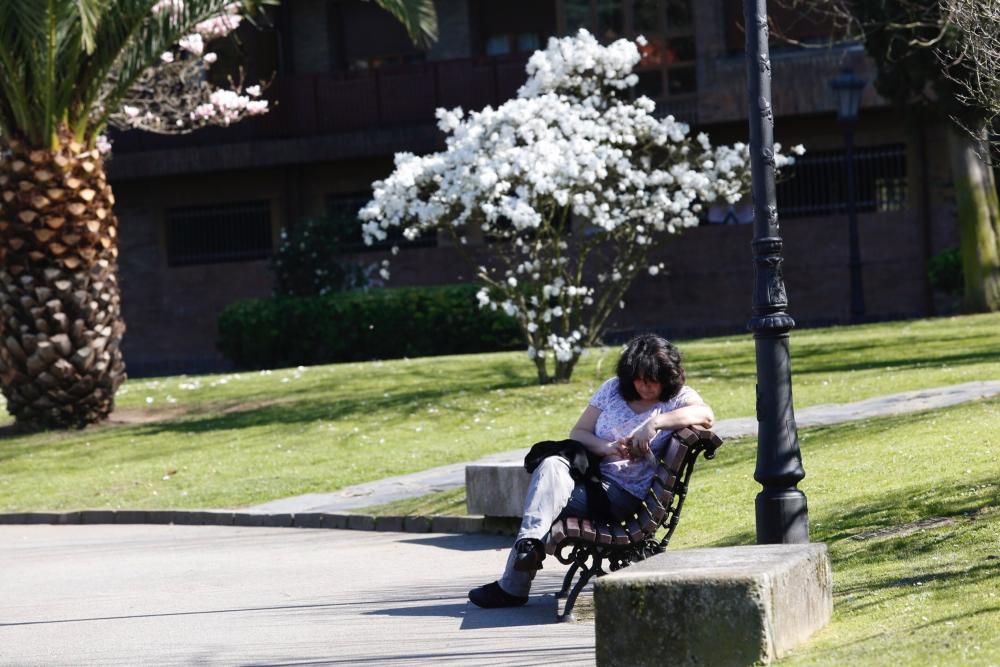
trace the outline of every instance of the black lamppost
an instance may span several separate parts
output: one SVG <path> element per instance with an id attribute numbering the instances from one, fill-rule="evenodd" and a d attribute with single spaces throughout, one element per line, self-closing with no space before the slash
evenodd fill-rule
<path id="1" fill-rule="evenodd" d="M 853 147 L 854 129 L 858 116 L 862 94 L 866 84 L 865 80 L 857 77 L 852 69 L 844 68 L 838 76 L 831 80 L 830 84 L 837 98 L 837 116 L 843 128 L 845 148 L 845 177 L 847 182 L 850 284 L 850 321 L 854 323 L 862 321 L 865 316 L 865 312 L 856 204 L 855 179 Z"/>
<path id="2" fill-rule="evenodd" d="M 796 323 L 785 311 L 788 303 L 781 271 L 782 249 L 775 195 L 775 165 L 773 145 L 773 114 L 771 106 L 771 66 L 769 58 L 767 11 L 766 0 L 744 0 L 748 86 L 752 191 L 754 210 L 754 237 L 752 242 L 754 265 L 753 315 L 747 326 L 754 333 L 757 368 L 756 405 L 758 424 L 757 462 L 754 477 L 764 488 L 755 498 L 757 543 L 803 543 L 809 540 L 806 496 L 796 485 L 805 475 L 802 465 L 792 402 L 789 333 Z"/>

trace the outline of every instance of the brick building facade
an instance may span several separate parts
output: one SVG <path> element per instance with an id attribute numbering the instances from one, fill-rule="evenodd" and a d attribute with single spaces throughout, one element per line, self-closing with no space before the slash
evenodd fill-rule
<path id="1" fill-rule="evenodd" d="M 225 368 L 215 346 L 217 317 L 226 304 L 242 298 L 270 294 L 273 282 L 267 260 L 282 227 L 305 217 L 349 218 L 370 191 L 370 182 L 390 174 L 395 151 L 429 152 L 442 145 L 432 117 L 436 107 L 479 108 L 509 99 L 523 81 L 526 56 L 552 35 L 565 34 L 582 25 L 606 39 L 643 33 L 653 46 L 640 71 L 640 89 L 655 99 L 662 113 L 672 113 L 719 142 L 746 140 L 746 104 L 739 0 L 504 0 L 437 0 L 441 39 L 426 53 L 416 50 L 389 16 L 361 0 L 285 0 L 273 13 L 273 29 L 242 35 L 250 78 L 276 76 L 266 95 L 276 103 L 271 113 L 230 128 L 212 128 L 176 138 L 130 133 L 115 137 L 115 158 L 108 164 L 121 222 L 121 277 L 124 314 L 129 328 L 123 346 L 132 375 Z M 846 322 L 849 307 L 847 235 L 842 169 L 843 134 L 835 119 L 830 80 L 845 65 L 871 81 L 873 68 L 860 46 L 789 46 L 776 43 L 772 51 L 777 140 L 786 145 L 804 143 L 809 151 L 779 192 L 785 247 L 789 311 L 801 325 Z M 866 304 L 872 318 L 897 318 L 931 314 L 933 303 L 925 272 L 926 258 L 957 242 L 947 160 L 943 160 L 944 127 L 904 123 L 868 86 L 856 135 L 861 246 Z M 676 336 L 739 331 L 749 315 L 751 226 L 744 207 L 711 211 L 704 224 L 671 239 L 656 252 L 667 266 L 667 274 L 638 281 L 611 325 L 616 330 L 651 328 Z M 471 279 L 471 270 L 443 240 L 405 249 L 393 259 L 393 285 L 438 284 Z M 822 42 L 823 26 L 790 25 L 803 43 Z M 385 248 L 354 253 L 356 260 L 373 265 L 389 255 Z"/>

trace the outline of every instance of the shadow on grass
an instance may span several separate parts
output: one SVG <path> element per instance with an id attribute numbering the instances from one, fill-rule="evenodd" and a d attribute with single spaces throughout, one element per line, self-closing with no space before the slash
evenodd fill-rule
<path id="1" fill-rule="evenodd" d="M 456 396 L 461 392 L 484 392 L 483 384 L 475 381 L 443 384 L 440 377 L 433 382 L 427 380 L 425 385 L 431 388 L 398 391 L 387 396 L 360 395 L 355 397 L 326 400 L 318 398 L 296 400 L 283 392 L 280 399 L 244 409 L 232 401 L 221 401 L 214 404 L 215 411 L 209 414 L 191 411 L 183 415 L 165 415 L 164 421 L 151 421 L 140 424 L 111 424 L 100 429 L 105 436 L 111 431 L 117 431 L 123 437 L 140 438 L 168 433 L 189 434 L 236 430 L 279 424 L 302 424 L 326 420 L 343 419 L 358 415 L 386 413 L 412 413 L 427 405 Z M 0 448 L 0 461 L 14 458 L 41 445 L 58 446 L 58 440 L 75 439 L 96 431 L 76 431 L 29 433 L 17 430 L 12 425 L 0 428 L 0 439 L 6 438 L 7 442 Z M 487 390 L 512 389 L 534 386 L 534 382 L 517 377 L 505 381 L 489 383 Z M 300 393 L 314 396 L 319 391 L 314 389 Z"/>
<path id="2" fill-rule="evenodd" d="M 996 363 L 1000 350 L 982 350 L 984 351 L 945 355 L 931 355 L 920 357 L 881 358 L 877 360 L 866 361 L 819 363 L 812 364 L 808 362 L 810 352 L 799 352 L 793 355 L 794 375 L 841 373 L 853 371 L 860 371 L 891 367 L 894 371 L 943 365 L 954 366 L 988 363 Z M 829 353 L 822 352 L 823 357 Z M 892 351 L 898 354 L 898 349 Z"/>

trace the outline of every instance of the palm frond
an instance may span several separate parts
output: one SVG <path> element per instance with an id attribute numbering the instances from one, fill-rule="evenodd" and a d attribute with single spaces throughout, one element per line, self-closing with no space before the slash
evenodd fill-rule
<path id="1" fill-rule="evenodd" d="M 438 38 L 438 29 L 437 16 L 433 0 L 374 0 L 378 5 L 391 14 L 402 23 L 414 43 L 421 48 L 429 48 Z"/>
<path id="2" fill-rule="evenodd" d="M 100 23 L 106 9 L 107 0 L 76 0 L 77 10 L 80 22 L 80 36 L 83 47 L 86 53 L 90 54 L 94 51 L 96 43 L 95 37 L 98 24 Z"/>

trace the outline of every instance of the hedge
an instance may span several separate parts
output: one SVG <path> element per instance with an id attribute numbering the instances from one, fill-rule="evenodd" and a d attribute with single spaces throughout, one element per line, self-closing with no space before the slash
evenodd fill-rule
<path id="1" fill-rule="evenodd" d="M 479 309 L 475 295 L 478 288 L 472 284 L 440 287 L 361 290 L 306 297 L 281 296 L 240 301 L 227 307 L 219 318 L 219 348 L 225 356 L 241 368 L 269 368 L 351 361 L 483 352 L 525 348 L 524 337 L 516 321 L 502 312 Z"/>

